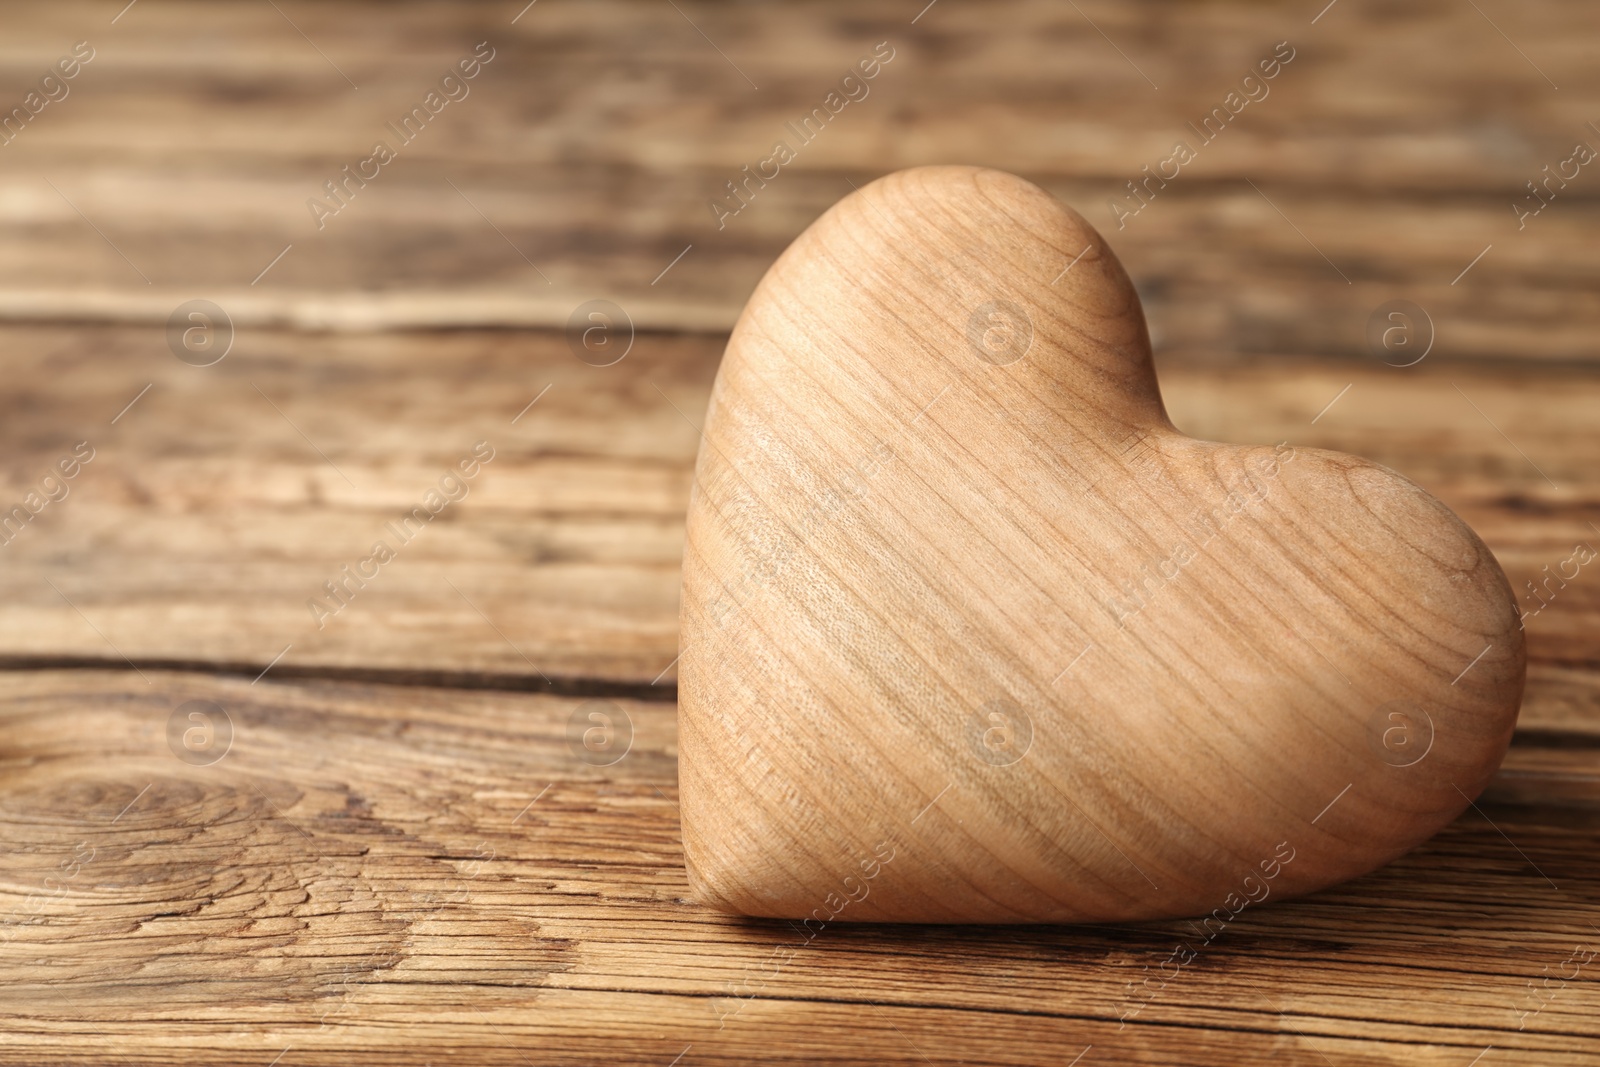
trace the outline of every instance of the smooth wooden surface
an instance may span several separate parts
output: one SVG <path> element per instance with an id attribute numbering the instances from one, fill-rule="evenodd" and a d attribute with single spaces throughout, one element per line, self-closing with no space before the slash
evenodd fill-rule
<path id="1" fill-rule="evenodd" d="M 796 920 L 1054 923 L 1232 915 L 1254 898 L 1303 895 L 1386 864 L 1452 821 L 1488 782 L 1508 746 L 1524 688 L 1524 629 L 1511 587 L 1488 548 L 1456 515 L 1394 472 L 1353 455 L 1276 445 L 1198 441 L 1174 429 L 1160 400 L 1142 308 L 1125 271 L 1101 233 L 1032 183 L 993 168 L 914 167 L 873 182 L 831 209 L 788 248 L 754 293 L 731 337 L 712 392 L 687 520 L 679 668 L 684 846 L 699 899 L 736 913 Z"/>
<path id="2" fill-rule="evenodd" d="M 97 457 L 0 555 L 0 827 L 0 1063 L 280 1063 L 1068 1063 L 1533 1065 L 1596 1062 L 1594 963 L 1575 971 L 1574 948 L 1596 949 L 1600 587 L 1587 569 L 1529 622 L 1527 699 L 1507 761 L 1478 804 L 1415 853 L 1339 889 L 1246 911 L 1165 986 L 1181 923 L 1015 929 L 832 926 L 792 959 L 785 924 L 726 919 L 687 900 L 675 801 L 676 591 L 692 458 L 726 329 L 772 257 L 849 188 L 903 166 L 954 161 L 1013 169 L 1112 228 L 1105 202 L 1283 38 L 1300 50 L 1273 88 L 1113 240 L 1146 305 L 1168 412 L 1193 437 L 1344 450 L 1391 466 L 1438 496 L 1479 531 L 1518 588 L 1599 535 L 1592 167 L 1519 232 L 1509 204 L 1600 115 L 1588 5 L 1349 1 L 1311 4 L 717 4 L 606 3 L 212 6 L 145 1 L 20 7 L 0 17 L 0 85 L 13 105 L 75 40 L 91 39 L 97 57 L 0 157 L 0 481 L 9 507 L 83 439 Z M 499 51 L 472 89 L 320 233 L 304 202 L 460 57 L 491 37 Z M 304 601 L 481 439 L 497 451 L 470 490 L 319 632 Z M 720 232 L 705 203 L 879 40 L 899 49 L 872 89 Z M 643 329 L 625 361 L 601 370 L 576 361 L 561 328 L 579 301 L 618 299 Z M 1375 306 L 1404 296 L 1431 312 L 1439 336 L 1427 360 L 1402 370 L 1371 359 L 1361 333 Z M 237 322 L 236 349 L 205 370 L 173 360 L 161 327 L 179 301 L 216 299 Z M 209 768 L 177 760 L 164 737 L 174 709 L 192 698 L 220 702 L 235 720 L 235 748 Z M 601 769 L 571 745 L 571 714 L 590 698 L 627 708 L 637 747 Z"/>

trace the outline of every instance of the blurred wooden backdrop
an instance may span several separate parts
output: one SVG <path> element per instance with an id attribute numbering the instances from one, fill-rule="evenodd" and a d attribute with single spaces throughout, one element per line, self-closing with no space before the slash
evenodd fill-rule
<path id="1" fill-rule="evenodd" d="M 888 2 L 187 3 L 120 2 L 21 6 L 0 13 L 0 169 L 0 507 L 25 507 L 0 544 L 0 827 L 1 1062 L 425 1062 L 454 1054 L 479 1063 L 1002 1062 L 1600 1064 L 1600 1000 L 1583 953 L 1600 949 L 1600 571 L 1543 585 L 1579 545 L 1600 546 L 1599 167 L 1574 149 L 1600 149 L 1600 11 L 1580 2 Z M 1102 228 L 1144 294 L 1169 410 L 1195 436 L 1342 448 L 1393 465 L 1456 508 L 1494 548 L 1529 610 L 1529 694 L 1508 766 L 1473 812 L 1402 863 L 1317 898 L 1244 916 L 1174 981 L 1148 981 L 1185 933 L 1182 923 L 1094 930 L 834 929 L 780 966 L 787 926 L 722 919 L 687 903 L 675 826 L 672 701 L 678 555 L 697 430 L 726 331 L 766 265 L 804 226 L 850 189 L 900 166 L 955 162 L 1001 167 L 1036 180 Z M 495 455 L 452 504 L 329 619 L 307 607 L 481 440 Z M 711 205 L 882 41 L 895 58 L 720 229 Z M 604 298 L 633 323 L 626 358 L 595 367 L 567 325 L 575 307 Z M 193 299 L 226 313 L 224 359 L 177 358 L 167 320 Z M 222 707 L 234 733 L 227 754 L 209 763 L 170 744 L 191 699 Z M 1191 130 L 1283 42 L 1294 56 L 1209 144 Z M 1421 363 L 1368 344 L 1369 319 L 1394 299 L 1420 306 Z M 405 145 L 388 130 L 474 52 L 493 58 Z M 1183 139 L 1197 155 L 1121 228 L 1110 204 Z M 629 730 L 626 756 L 603 766 L 570 732 L 594 699 Z M 383 139 L 396 155 L 320 223 L 308 204 Z M 46 481 L 82 441 L 94 454 L 69 481 Z"/>

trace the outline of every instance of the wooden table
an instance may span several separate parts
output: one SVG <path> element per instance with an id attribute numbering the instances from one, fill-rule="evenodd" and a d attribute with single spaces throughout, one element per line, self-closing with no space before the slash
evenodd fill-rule
<path id="1" fill-rule="evenodd" d="M 1252 909 L 1206 942 L 1185 921 L 1091 928 L 832 926 L 805 947 L 791 924 L 720 917 L 687 899 L 674 799 L 678 564 L 697 429 L 728 327 L 765 266 L 826 205 L 886 170 L 933 161 L 991 164 L 1035 179 L 1101 226 L 1143 291 L 1172 417 L 1195 436 L 1357 451 L 1398 469 L 1446 501 L 1484 536 L 1521 592 L 1600 539 L 1599 178 L 1591 166 L 1534 200 L 1526 187 L 1600 139 L 1600 8 L 1569 2 L 1056 3 L 872 0 L 837 6 L 603 2 L 214 5 L 115 2 L 8 9 L 0 42 L 0 103 L 16 107 L 78 40 L 94 53 L 0 151 L 3 506 L 36 505 L 0 545 L 0 829 L 0 1063 L 613 1064 L 815 1063 L 1505 1065 L 1600 1064 L 1600 569 L 1525 594 L 1530 670 L 1521 723 L 1501 774 L 1461 820 L 1395 865 L 1310 899 Z M 896 50 L 870 88 L 720 229 L 710 204 L 881 40 Z M 1133 216 L 1127 191 L 1284 40 L 1295 58 Z M 494 54 L 373 177 L 331 201 L 323 185 L 351 168 L 482 41 Z M 610 367 L 580 360 L 567 317 L 589 299 L 613 300 L 632 319 L 632 348 Z M 1400 298 L 1426 309 L 1433 347 L 1413 366 L 1365 340 L 1374 310 Z M 390 533 L 481 441 L 493 454 L 409 540 Z M 226 312 L 184 346 L 168 317 L 194 299 Z M 604 720 L 610 748 L 586 749 L 581 732 Z"/>

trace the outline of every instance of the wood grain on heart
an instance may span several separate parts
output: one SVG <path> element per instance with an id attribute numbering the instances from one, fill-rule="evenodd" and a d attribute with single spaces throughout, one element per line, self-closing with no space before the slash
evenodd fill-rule
<path id="1" fill-rule="evenodd" d="M 993 170 L 943 166 L 895 173 L 844 199 L 799 237 L 770 270 L 738 320 L 713 390 L 691 496 L 681 606 L 680 773 L 685 851 L 692 882 L 703 900 L 743 914 L 829 921 L 1088 921 L 1223 913 L 1329 885 L 1387 863 L 1449 823 L 1488 782 L 1510 740 L 1524 680 L 1524 645 L 1512 594 L 1492 553 L 1452 512 L 1395 472 L 1353 456 L 1280 444 L 1244 447 L 1189 439 L 1171 426 L 1160 399 L 1140 302 L 1108 244 L 1080 217 L 1028 182 Z"/>

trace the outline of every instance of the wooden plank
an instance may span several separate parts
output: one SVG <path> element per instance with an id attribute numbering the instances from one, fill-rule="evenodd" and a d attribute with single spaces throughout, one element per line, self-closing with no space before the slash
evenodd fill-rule
<path id="1" fill-rule="evenodd" d="M 404 672 L 423 680 L 530 687 L 606 683 L 670 686 L 677 649 L 678 570 L 693 457 L 722 338 L 641 333 L 624 360 L 604 369 L 579 362 L 563 336 L 542 331 L 317 335 L 245 330 L 220 364 L 196 369 L 173 359 L 155 328 L 9 326 L 0 331 L 13 385 L 4 399 L 0 499 L 8 513 L 80 441 L 90 441 L 97 457 L 0 552 L 0 656 L 13 663 L 103 662 L 208 666 L 256 674 L 291 644 L 274 672 Z M 1562 566 L 1578 543 L 1600 547 L 1596 460 L 1590 441 L 1600 381 L 1576 370 L 1542 374 L 1429 360 L 1411 368 L 1296 361 L 1203 368 L 1183 362 L 1162 369 L 1163 396 L 1179 428 L 1204 439 L 1333 448 L 1365 455 L 1402 472 L 1458 510 L 1496 552 L 1528 609 L 1540 607 L 1524 584 Z M 1586 566 L 1527 621 L 1532 672 L 1523 725 L 1600 717 L 1592 634 L 1600 616 L 1600 579 Z M 480 439 L 492 442 L 496 457 L 425 533 L 402 547 L 389 531 Z M 331 618 L 306 606 L 331 581 L 386 537 L 398 556 Z"/>
<path id="2" fill-rule="evenodd" d="M 807 943 L 788 924 L 722 917 L 687 900 L 674 802 L 675 729 L 672 705 L 614 700 L 604 710 L 631 727 L 631 747 L 613 764 L 571 739 L 571 718 L 589 725 L 584 699 L 330 682 L 290 683 L 130 671 L 8 672 L 0 814 L 9 847 L 0 865 L 1 1064 L 122 1060 L 144 1063 L 424 1063 L 450 1056 L 483 1063 L 967 1062 L 1120 1064 L 1395 1063 L 1595 1064 L 1600 1046 L 1600 1003 L 1589 953 L 1600 947 L 1591 886 L 1600 872 L 1600 748 L 1518 744 L 1478 807 L 1413 854 L 1374 874 L 1304 900 L 1252 907 L 1206 939 L 1182 922 L 1082 928 L 828 926 Z M 175 758 L 166 737 L 188 701 L 216 701 L 232 725 L 230 748 L 213 763 Z M 902 847 L 919 847 L 909 811 Z M 1181 943 L 1195 955 L 1162 970 Z"/>
<path id="3" fill-rule="evenodd" d="M 399 9 L 374 1 L 232 11 L 150 0 L 113 25 L 100 6 L 82 1 L 15 13 L 0 61 L 16 83 L 31 82 L 74 39 L 92 37 L 97 53 L 72 91 L 96 96 L 93 108 L 47 110 L 23 134 L 75 152 L 149 161 L 193 144 L 194 121 L 226 109 L 230 121 L 207 123 L 208 147 L 265 158 L 345 155 L 483 39 L 495 52 L 461 108 L 484 108 L 468 128 L 442 126 L 404 147 L 407 156 L 513 159 L 520 163 L 588 163 L 666 168 L 692 163 L 743 164 L 803 105 L 817 104 L 859 57 L 887 37 L 894 48 L 867 97 L 906 83 L 895 105 L 915 107 L 907 138 L 883 145 L 873 129 L 840 125 L 802 153 L 836 165 L 883 153 L 894 167 L 926 162 L 926 153 L 965 144 L 964 162 L 999 159 L 1027 171 L 1121 177 L 1124 148 L 1141 157 L 1169 151 L 1172 134 L 1184 134 L 1265 58 L 1284 59 L 1264 98 L 1246 106 L 1223 133 L 1249 143 L 1228 169 L 1324 184 L 1332 170 L 1368 185 L 1396 183 L 1418 191 L 1503 189 L 1524 175 L 1501 130 L 1498 142 L 1460 109 L 1464 97 L 1484 109 L 1475 121 L 1516 118 L 1515 136 L 1548 137 L 1561 147 L 1590 120 L 1587 104 L 1600 89 L 1582 34 L 1600 28 L 1600 14 L 1572 0 L 1538 0 L 1519 6 L 1511 46 L 1483 17 L 1444 0 L 1424 0 L 1398 13 L 1370 0 L 1347 0 L 1314 25 L 1301 9 L 1268 11 L 1242 0 L 1194 6 L 1088 4 L 1077 9 L 1011 0 L 976 8 L 953 5 L 919 14 L 892 0 L 864 0 L 845 15 L 817 0 L 764 11 L 735 4 L 680 4 L 686 15 L 640 0 L 520 9 L 515 4 L 422 2 Z M 1303 122 L 1309 154 L 1269 160 L 1285 126 Z M 607 78 L 643 92 L 622 102 L 599 91 Z M 581 111 L 592 124 L 589 137 L 573 140 L 571 120 Z M 1394 138 L 1397 120 L 1430 137 L 1420 142 Z M 1351 149 L 1384 136 L 1385 154 L 1360 156 Z M 296 122 L 295 139 L 268 135 L 284 117 Z M 705 128 L 688 142 L 669 136 L 706 119 Z M 1325 91 L 1343 78 L 1345 93 Z"/>
<path id="4" fill-rule="evenodd" d="M 222 363 L 200 370 L 173 359 L 158 330 L 121 328 L 64 334 L 45 328 L 10 335 L 33 355 L 6 402 L 6 507 L 22 500 L 81 439 L 97 451 L 61 501 L 49 504 L 6 547 L 4 649 L 17 656 L 77 655 L 223 664 L 257 673 L 291 643 L 281 669 L 315 665 L 446 673 L 463 682 L 534 685 L 575 678 L 648 683 L 676 658 L 676 603 L 685 493 L 698 433 L 664 398 L 707 395 L 715 348 L 703 340 L 641 335 L 624 361 L 604 369 L 579 362 L 560 335 L 380 335 L 310 338 L 287 334 L 244 333 Z M 448 480 L 479 441 L 494 452 L 473 479 Z M 148 392 L 112 426 L 109 422 L 149 384 Z M 376 562 L 377 541 L 395 558 Z M 347 607 L 326 591 L 334 581 Z M 352 581 L 347 566 L 370 577 Z"/>
<path id="5" fill-rule="evenodd" d="M 775 254 L 828 205 L 878 174 L 916 164 L 970 162 L 1017 171 L 1051 189 L 1106 231 L 1150 302 L 1160 349 L 1176 353 L 1362 355 L 1369 314 L 1396 296 L 1420 302 L 1455 355 L 1592 361 L 1600 306 L 1592 247 L 1600 227 L 1600 188 L 1585 168 L 1520 228 L 1511 205 L 1581 140 L 1600 146 L 1589 124 L 1600 100 L 1600 77 L 1584 51 L 1600 16 L 1576 0 L 1518 5 L 1512 45 L 1472 6 L 1434 0 L 1397 15 L 1381 4 L 1346 0 L 1320 19 L 1242 2 L 1152 7 L 1011 2 L 971 10 L 945 3 L 912 23 L 900 0 L 853 4 L 849 18 L 812 4 L 756 9 L 635 3 L 535 6 L 512 25 L 515 5 L 327 5 L 238 11 L 145 1 L 112 25 L 98 6 L 49 5 L 18 14 L 0 54 L 0 77 L 23 92 L 71 41 L 91 36 L 97 51 L 62 102 L 50 105 L 6 148 L 0 214 L 11 238 L 0 258 L 0 317 L 162 322 L 182 300 L 209 296 L 243 324 L 365 329 L 377 326 L 560 325 L 582 300 L 618 298 L 642 326 L 725 330 Z M 319 229 L 307 204 L 481 39 L 497 50 L 465 98 L 447 108 Z M 897 53 L 853 104 L 722 227 L 708 205 L 822 99 L 850 66 L 885 39 Z M 1296 53 L 1253 103 L 1122 228 L 1107 204 L 1190 132 L 1283 39 Z"/>

